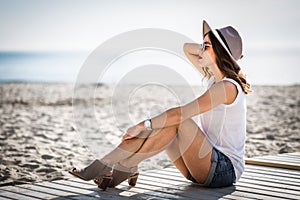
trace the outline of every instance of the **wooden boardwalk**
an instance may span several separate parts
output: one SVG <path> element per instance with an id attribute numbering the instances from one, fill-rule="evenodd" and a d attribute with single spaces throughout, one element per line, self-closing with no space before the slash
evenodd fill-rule
<path id="1" fill-rule="evenodd" d="M 200 187 L 187 180 L 180 174 L 176 168 L 171 167 L 161 170 L 152 170 L 141 173 L 135 187 L 130 187 L 124 182 L 116 188 L 108 188 L 107 191 L 100 191 L 92 181 L 87 182 L 72 178 L 67 180 L 60 180 L 49 182 L 43 182 L 13 186 L 0 187 L 0 199 L 93 199 L 115 199 L 119 200 L 126 199 L 210 199 L 278 199 L 300 199 L 300 172 L 299 168 L 300 160 L 300 153 L 287 154 L 282 154 L 270 157 L 262 157 L 254 159 L 249 159 L 246 163 L 246 169 L 241 178 L 234 186 L 214 189 Z M 276 165 L 277 161 L 284 165 L 281 166 Z M 289 164 L 289 169 L 281 167 Z M 276 167 L 272 167 L 270 163 L 275 163 Z M 294 164 L 297 167 L 290 167 Z"/>

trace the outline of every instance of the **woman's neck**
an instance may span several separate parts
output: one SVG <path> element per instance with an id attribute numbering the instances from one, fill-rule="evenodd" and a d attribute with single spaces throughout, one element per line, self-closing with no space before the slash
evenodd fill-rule
<path id="1" fill-rule="evenodd" d="M 215 80 L 215 82 L 218 82 L 222 80 L 225 76 L 220 70 L 218 66 L 214 63 L 215 64 L 213 64 L 208 67 L 210 72 L 211 72 L 211 73 Z"/>
<path id="2" fill-rule="evenodd" d="M 215 71 L 214 69 L 213 75 L 215 79 L 215 82 L 218 82 L 222 80 L 225 76 L 217 67 Z"/>

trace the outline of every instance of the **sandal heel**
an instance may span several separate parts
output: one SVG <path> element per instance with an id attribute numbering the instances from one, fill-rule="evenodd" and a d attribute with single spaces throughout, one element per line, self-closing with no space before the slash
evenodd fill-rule
<path id="1" fill-rule="evenodd" d="M 113 178 L 110 176 L 106 176 L 104 177 L 103 177 L 101 182 L 98 184 L 98 188 L 103 190 L 104 191 L 105 191 L 107 187 L 108 187 L 111 182 Z"/>
<path id="2" fill-rule="evenodd" d="M 139 173 L 136 173 L 132 175 L 128 178 L 128 183 L 129 185 L 134 187 L 136 184 L 138 177 Z"/>

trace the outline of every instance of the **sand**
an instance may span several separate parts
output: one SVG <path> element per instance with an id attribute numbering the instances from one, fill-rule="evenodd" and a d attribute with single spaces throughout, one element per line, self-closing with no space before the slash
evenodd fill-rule
<path id="1" fill-rule="evenodd" d="M 116 111 L 112 110 L 109 98 L 114 91 L 112 86 L 98 85 L 94 98 L 95 106 L 95 112 L 87 112 L 85 100 L 89 98 L 77 99 L 75 103 L 82 102 L 80 116 L 75 116 L 72 104 L 74 84 L 44 84 L 14 83 L 12 84 L 0 84 L 0 150 L 1 154 L 0 163 L 0 186 L 47 180 L 61 179 L 70 177 L 67 171 L 73 166 L 83 167 L 89 163 L 95 158 L 105 154 L 119 143 L 120 137 L 130 124 L 126 117 L 120 117 L 127 112 L 125 108 L 117 115 L 122 119 L 117 125 L 114 119 Z M 300 117 L 299 113 L 300 103 L 300 85 L 296 86 L 253 86 L 254 93 L 248 96 L 247 103 L 248 110 L 247 117 L 247 130 L 246 157 L 300 151 Z M 153 90 L 150 95 L 144 94 L 131 100 L 130 115 L 136 121 L 145 119 L 145 109 L 150 106 L 154 110 L 151 114 L 157 113 L 177 103 L 170 95 L 165 95 L 165 90 L 158 94 Z M 140 166 L 140 171 L 168 167 L 171 163 L 166 154 L 162 153 L 152 158 L 145 160 Z M 116 100 L 113 104 L 116 108 L 122 108 L 124 102 Z M 94 86 L 81 87 L 83 91 L 88 87 L 96 87 Z M 184 88 L 179 88 L 184 92 Z"/>

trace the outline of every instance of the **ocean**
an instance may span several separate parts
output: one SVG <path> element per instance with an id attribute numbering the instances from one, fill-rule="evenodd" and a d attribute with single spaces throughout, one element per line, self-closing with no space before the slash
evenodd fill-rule
<path id="1" fill-rule="evenodd" d="M 0 82 L 54 82 L 65 82 L 72 83 L 76 82 L 79 73 L 90 52 L 6 52 L 4 51 L 0 53 Z M 250 48 L 245 51 L 244 58 L 239 62 L 243 70 L 247 75 L 250 82 L 255 85 L 291 85 L 300 84 L 299 71 L 300 73 L 300 63 L 299 58 L 300 52 L 300 48 Z M 101 82 L 106 83 L 116 83 L 134 69 L 147 64 L 160 64 L 164 66 L 168 66 L 169 70 L 174 69 L 178 74 L 183 75 L 189 80 L 189 84 L 196 85 L 201 82 L 201 77 L 192 66 L 171 55 L 165 55 L 168 53 L 149 51 L 146 53 L 136 52 L 118 60 L 110 66 Z M 136 84 L 144 76 L 150 76 L 144 74 L 140 76 L 136 75 L 129 80 L 136 79 Z M 161 76 L 168 77 L 168 71 L 162 71 Z M 169 82 L 173 85 L 174 81 Z"/>

